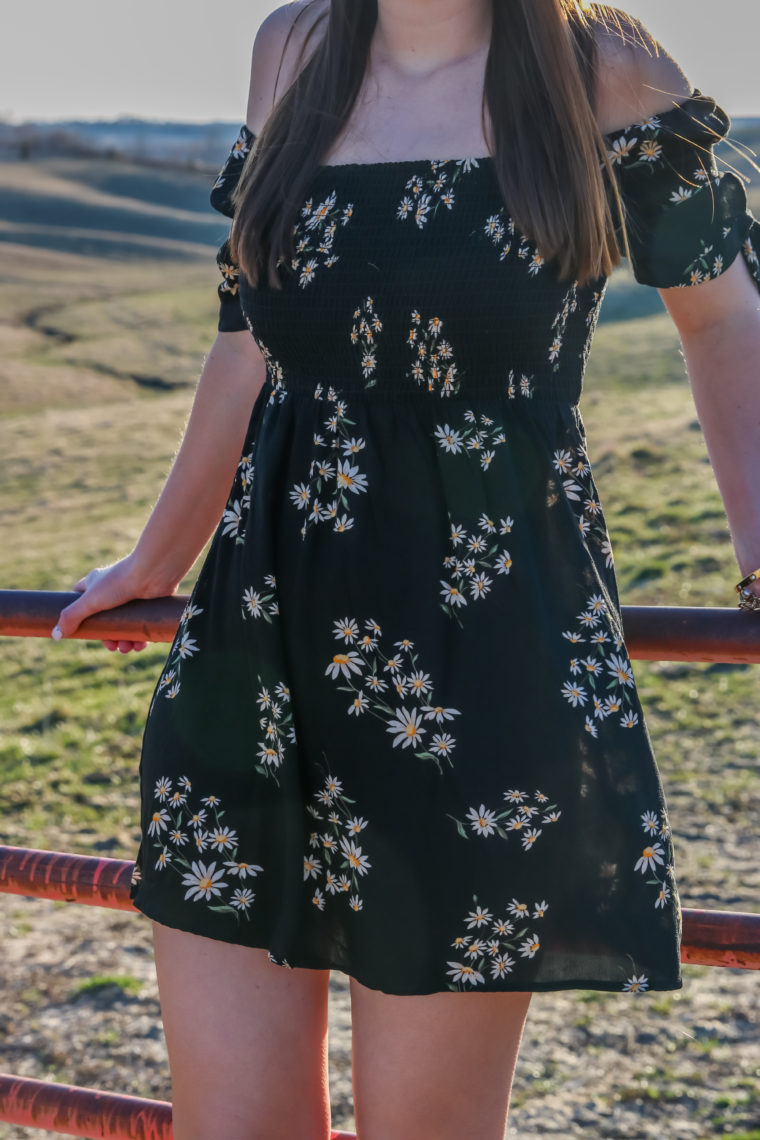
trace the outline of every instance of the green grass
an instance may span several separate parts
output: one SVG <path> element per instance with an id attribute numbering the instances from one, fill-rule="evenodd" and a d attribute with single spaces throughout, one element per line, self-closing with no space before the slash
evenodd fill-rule
<path id="1" fill-rule="evenodd" d="M 85 994 L 91 994 L 115 987 L 126 995 L 135 995 L 139 993 L 142 987 L 142 981 L 129 975 L 94 975 L 81 981 L 69 991 L 69 998 L 75 998 Z"/>

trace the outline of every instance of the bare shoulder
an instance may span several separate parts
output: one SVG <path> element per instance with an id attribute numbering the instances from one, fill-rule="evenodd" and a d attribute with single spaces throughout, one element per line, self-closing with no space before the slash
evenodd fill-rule
<path id="1" fill-rule="evenodd" d="M 250 130 L 256 134 L 260 132 L 275 103 L 287 89 L 310 56 L 320 39 L 320 31 L 329 10 L 329 0 L 294 0 L 276 9 L 267 16 L 258 29 L 253 45 L 250 83 L 246 122 Z"/>
<path id="2" fill-rule="evenodd" d="M 622 10 L 605 6 L 599 8 L 593 22 L 597 51 L 597 116 L 602 133 L 607 133 L 668 110 L 692 94 L 693 86 L 676 60 L 653 36 L 642 22 Z"/>

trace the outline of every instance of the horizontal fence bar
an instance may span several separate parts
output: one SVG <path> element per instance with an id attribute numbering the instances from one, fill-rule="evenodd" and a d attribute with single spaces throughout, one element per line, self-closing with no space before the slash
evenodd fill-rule
<path id="1" fill-rule="evenodd" d="M 75 902 L 123 910 L 136 911 L 128 894 L 133 862 L 0 845 L 0 892 Z M 724 911 L 684 910 L 681 956 L 684 963 L 760 970 L 760 914 Z"/>
<path id="2" fill-rule="evenodd" d="M 110 858 L 41 850 L 12 846 L 0 846 L 0 892 L 92 905 L 109 909 L 135 911 L 129 892 L 134 862 Z"/>
<path id="3" fill-rule="evenodd" d="M 760 663 L 760 616 L 738 608 L 622 606 L 624 635 L 630 656 L 635 659 L 700 662 Z M 188 594 L 134 601 L 92 616 L 84 621 L 73 637 L 77 639 L 108 640 L 144 640 L 152 642 L 172 642 L 183 608 L 189 600 Z M 48 637 L 61 609 L 80 596 L 74 592 L 2 590 L 0 594 L 0 636 Z"/>
<path id="4" fill-rule="evenodd" d="M 0 1121 L 73 1136 L 114 1140 L 172 1140 L 171 1106 L 169 1102 L 148 1099 L 0 1073 Z M 329 1140 L 356 1140 L 355 1133 L 332 1131 Z"/>

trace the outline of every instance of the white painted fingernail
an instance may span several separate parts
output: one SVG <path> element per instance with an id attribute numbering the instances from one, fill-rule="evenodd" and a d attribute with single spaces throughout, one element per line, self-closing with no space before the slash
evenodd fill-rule
<path id="1" fill-rule="evenodd" d="M 58 640 L 62 639 L 63 635 L 62 631 L 57 624 L 51 631 L 51 636 L 54 640 Z"/>

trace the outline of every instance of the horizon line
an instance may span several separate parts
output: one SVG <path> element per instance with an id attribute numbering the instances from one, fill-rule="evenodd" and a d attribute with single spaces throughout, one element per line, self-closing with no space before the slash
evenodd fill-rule
<path id="1" fill-rule="evenodd" d="M 235 117 L 215 116 L 204 118 L 183 118 L 176 116 L 147 116 L 134 113 L 124 112 L 111 116 L 88 117 L 74 114 L 54 117 L 36 116 L 20 118 L 13 113 L 0 113 L 0 126 L 20 127 L 33 125 L 50 126 L 68 123 L 99 124 L 116 124 L 126 122 L 137 122 L 153 125 L 171 124 L 194 125 L 202 126 L 217 123 L 239 123 L 244 120 Z M 732 110 L 726 106 L 725 110 L 731 119 L 760 118 L 760 107 L 754 110 Z"/>

